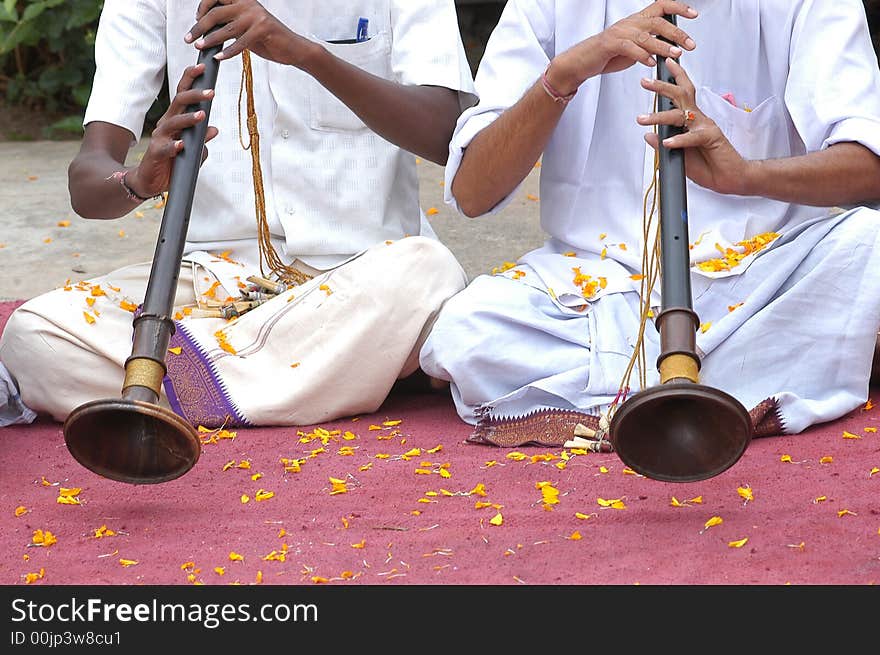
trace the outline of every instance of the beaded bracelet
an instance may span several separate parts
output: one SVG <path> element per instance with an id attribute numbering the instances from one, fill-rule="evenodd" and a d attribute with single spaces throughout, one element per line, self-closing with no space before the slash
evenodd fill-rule
<path id="1" fill-rule="evenodd" d="M 149 197 L 143 197 L 136 193 L 127 183 L 125 178 L 128 171 L 117 171 L 107 178 L 108 182 L 110 180 L 118 181 L 124 189 L 129 200 L 135 202 L 144 202 L 153 199 L 157 199 L 162 197 L 162 194 Z"/>
<path id="2" fill-rule="evenodd" d="M 547 75 L 551 66 L 548 65 L 541 78 L 542 85 L 545 91 L 555 102 L 563 105 L 564 106 L 568 104 L 574 97 L 577 93 L 577 88 L 571 93 L 567 95 L 563 95 L 554 88 L 549 81 Z"/>

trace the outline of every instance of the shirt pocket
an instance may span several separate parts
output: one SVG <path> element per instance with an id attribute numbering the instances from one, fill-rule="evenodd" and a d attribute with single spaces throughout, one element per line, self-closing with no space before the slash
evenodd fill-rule
<path id="1" fill-rule="evenodd" d="M 354 132 L 368 129 L 362 120 L 340 100 L 326 89 L 316 79 L 309 77 L 310 127 L 315 130 L 335 132 Z M 366 41 L 355 43 L 336 43 L 329 41 L 318 40 L 331 54 L 369 73 L 385 79 L 392 79 L 390 42 L 386 32 L 376 34 Z"/>
<path id="2" fill-rule="evenodd" d="M 745 160 L 757 160 L 790 156 L 790 145 L 788 129 L 783 129 L 789 124 L 783 119 L 782 104 L 777 96 L 769 96 L 753 109 L 749 110 L 734 106 L 724 98 L 707 87 L 702 87 L 699 91 L 697 101 L 701 110 L 715 122 L 733 146 Z"/>

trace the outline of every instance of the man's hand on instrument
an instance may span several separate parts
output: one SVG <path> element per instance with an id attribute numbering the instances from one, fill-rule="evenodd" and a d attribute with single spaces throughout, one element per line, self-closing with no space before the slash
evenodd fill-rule
<path id="1" fill-rule="evenodd" d="M 685 167 L 687 176 L 702 187 L 724 194 L 743 194 L 743 185 L 749 164 L 733 146 L 715 122 L 700 110 L 696 103 L 696 89 L 682 66 L 670 58 L 665 61 L 677 84 L 646 78 L 642 80 L 642 87 L 670 99 L 676 107 L 671 110 L 639 116 L 636 121 L 643 126 L 670 125 L 684 127 L 683 132 L 664 141 L 663 145 L 669 149 L 685 148 Z M 646 141 L 657 150 L 659 144 L 659 136 L 655 131 L 645 135 Z"/>
<path id="2" fill-rule="evenodd" d="M 188 43 L 193 43 L 199 49 L 209 48 L 233 40 L 231 44 L 214 57 L 218 59 L 228 59 L 238 55 L 246 49 L 265 59 L 284 64 L 299 66 L 307 55 L 312 42 L 293 32 L 255 0 L 200 0 L 196 15 L 197 21 L 183 39 Z M 223 25 L 217 31 L 208 34 L 216 25 Z"/>
<path id="3" fill-rule="evenodd" d="M 656 0 L 643 10 L 618 21 L 600 33 L 581 42 L 555 58 L 548 72 L 548 78 L 553 87 L 567 93 L 575 91 L 584 81 L 597 75 L 622 71 L 638 63 L 651 67 L 656 66 L 656 56 L 679 57 L 684 50 L 692 50 L 697 46 L 692 38 L 683 30 L 665 19 L 664 15 L 674 15 L 689 19 L 696 18 L 698 14 L 696 10 L 685 3 L 674 0 Z"/>
<path id="4" fill-rule="evenodd" d="M 171 101 L 168 109 L 158 122 L 152 133 L 149 145 L 137 168 L 130 171 L 126 177 L 127 184 L 141 197 L 152 197 L 168 191 L 174 160 L 184 147 L 181 137 L 182 131 L 206 119 L 205 111 L 187 112 L 188 107 L 213 98 L 214 93 L 213 89 L 199 90 L 192 88 L 195 79 L 204 73 L 205 64 L 198 64 L 185 70 L 178 84 L 175 97 Z M 219 130 L 209 125 L 206 136 L 206 142 L 217 136 Z M 205 147 L 202 156 L 202 162 L 206 159 L 208 153 Z"/>

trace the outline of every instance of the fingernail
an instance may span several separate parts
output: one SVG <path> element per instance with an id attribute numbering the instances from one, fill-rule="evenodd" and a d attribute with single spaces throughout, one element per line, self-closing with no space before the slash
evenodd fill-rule
<path id="1" fill-rule="evenodd" d="M 200 38 L 195 42 L 195 46 L 199 48 L 202 48 L 204 45 L 204 38 Z"/>
<path id="2" fill-rule="evenodd" d="M 670 48 L 670 52 L 676 57 L 680 56 L 682 54 L 682 50 L 679 48 L 674 46 Z"/>
<path id="3" fill-rule="evenodd" d="M 212 89 L 207 89 L 203 91 L 203 96 L 208 97 L 210 97 L 214 93 Z"/>
<path id="4" fill-rule="evenodd" d="M 697 46 L 696 45 L 695 41 L 691 38 L 687 38 L 685 42 L 685 46 L 689 48 L 694 48 Z"/>
<path id="5" fill-rule="evenodd" d="M 193 38 L 193 36 L 191 33 L 187 33 L 184 37 L 184 41 L 187 43 L 188 43 L 192 42 Z"/>
<path id="6" fill-rule="evenodd" d="M 668 138 L 664 140 L 663 141 L 663 145 L 668 146 L 672 144 L 673 139 L 672 138 Z"/>
<path id="7" fill-rule="evenodd" d="M 225 56 L 223 52 L 220 52 L 215 55 L 214 54 L 214 59 L 219 61 L 225 58 Z"/>
<path id="8" fill-rule="evenodd" d="M 644 114 L 637 116 L 637 120 L 640 121 L 644 121 L 648 120 L 649 116 Z"/>
<path id="9" fill-rule="evenodd" d="M 699 13 L 693 7 L 689 7 L 688 10 L 688 14 L 692 16 L 695 16 Z"/>

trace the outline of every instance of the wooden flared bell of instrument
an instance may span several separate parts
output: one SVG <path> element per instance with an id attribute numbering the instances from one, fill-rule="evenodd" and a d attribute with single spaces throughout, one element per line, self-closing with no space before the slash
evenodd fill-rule
<path id="1" fill-rule="evenodd" d="M 700 358 L 696 350 L 696 334 L 700 321 L 692 307 L 686 181 L 683 151 L 663 148 L 662 141 L 680 132 L 682 128 L 659 126 L 660 247 L 662 279 L 662 309 L 656 324 L 661 340 L 658 368 L 660 372 L 660 385 L 639 392 L 622 403 L 613 414 L 610 425 L 609 438 L 615 451 L 622 461 L 635 471 L 652 479 L 671 482 L 693 482 L 716 476 L 729 468 L 739 460 L 752 439 L 752 423 L 749 414 L 739 401 L 725 392 L 699 383 Z M 675 83 L 662 57 L 658 57 L 658 77 L 666 82 Z M 676 109 L 668 98 L 660 97 L 658 103 L 660 112 Z M 675 24 L 675 17 L 666 15 L 666 19 Z"/>
<path id="2" fill-rule="evenodd" d="M 635 471 L 652 479 L 670 482 L 695 482 L 713 477 L 728 469 L 741 458 L 752 438 L 752 423 L 748 412 L 740 402 L 726 392 L 699 383 L 698 377 L 700 362 L 696 353 L 695 334 L 698 321 L 697 315 L 687 309 L 670 309 L 658 315 L 658 328 L 661 338 L 661 354 L 658 360 L 662 384 L 638 393 L 624 402 L 613 415 L 610 428 L 610 437 L 614 450 L 623 462 Z"/>
<path id="3" fill-rule="evenodd" d="M 94 401 L 80 406 L 69 417 L 64 429 L 68 450 L 78 462 L 90 470 L 108 479 L 135 484 L 154 484 L 174 480 L 190 470 L 198 460 L 200 452 L 200 440 L 191 426 L 177 414 L 154 403 L 121 398 Z"/>
<path id="4" fill-rule="evenodd" d="M 200 455 L 201 443 L 196 430 L 180 416 L 159 404 L 162 383 L 166 372 L 165 359 L 169 342 L 175 328 L 172 318 L 174 302 L 196 184 L 207 134 L 211 100 L 206 100 L 186 111 L 204 110 L 206 118 L 181 133 L 184 148 L 176 157 L 143 306 L 133 321 L 134 331 L 131 355 L 126 361 L 122 398 L 91 401 L 75 408 L 64 423 L 63 429 L 66 446 L 76 461 L 97 474 L 109 479 L 136 484 L 152 484 L 170 481 L 183 475 L 194 466 Z M 196 79 L 193 88 L 199 90 L 215 88 L 220 61 L 213 58 L 222 49 L 221 45 L 200 51 L 197 63 L 206 65 L 203 74 Z"/>

